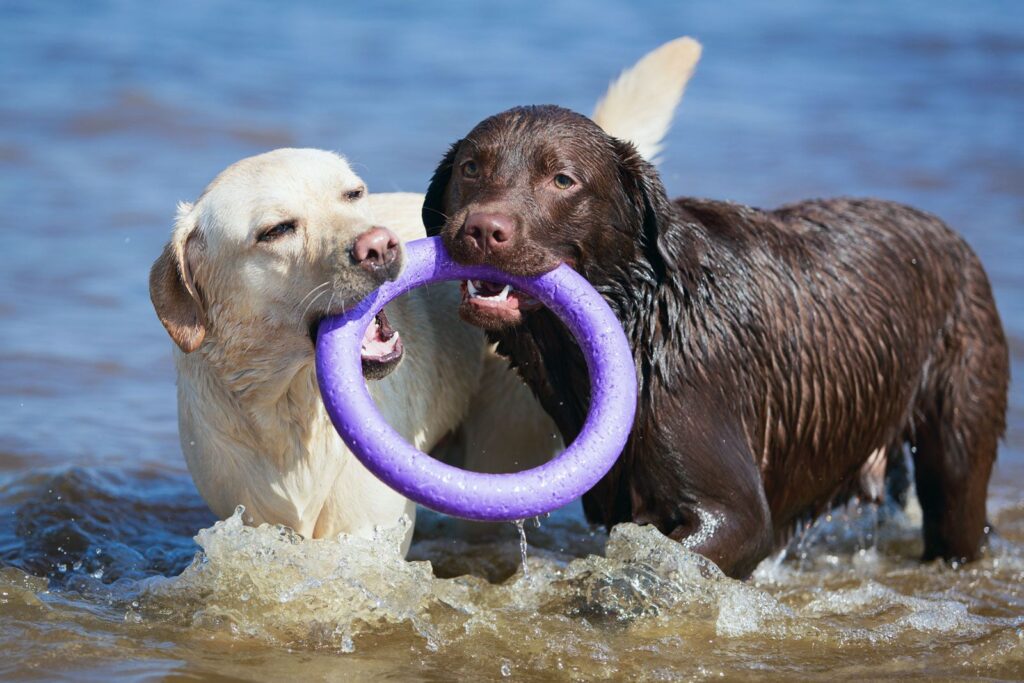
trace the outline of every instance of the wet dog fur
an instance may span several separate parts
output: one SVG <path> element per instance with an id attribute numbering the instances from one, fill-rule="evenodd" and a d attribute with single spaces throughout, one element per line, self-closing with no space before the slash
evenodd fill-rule
<path id="1" fill-rule="evenodd" d="M 795 524 L 823 511 L 855 490 L 862 470 L 878 469 L 872 453 L 900 458 L 906 445 L 912 450 L 917 494 L 923 511 L 924 559 L 972 560 L 978 556 L 984 538 L 987 483 L 1005 423 L 1008 377 L 1008 350 L 986 273 L 970 247 L 938 218 L 913 208 L 877 199 L 811 200 L 769 210 L 704 199 L 669 199 L 656 170 L 627 142 L 611 137 L 582 116 L 555 106 L 519 107 L 486 119 L 450 148 L 433 175 L 422 211 L 428 234 L 441 235 L 455 258 L 463 263 L 485 263 L 518 275 L 535 275 L 567 262 L 585 276 L 616 311 L 633 349 L 639 381 L 638 411 L 631 437 L 615 468 L 582 500 L 588 519 L 608 525 L 629 521 L 656 525 L 662 532 L 715 561 L 730 576 L 743 577 L 787 538 Z M 580 431 L 588 406 L 589 378 L 579 349 L 558 319 L 520 294 L 499 295 L 484 282 L 459 305 L 463 318 L 486 329 L 533 389 L 568 443 Z"/>

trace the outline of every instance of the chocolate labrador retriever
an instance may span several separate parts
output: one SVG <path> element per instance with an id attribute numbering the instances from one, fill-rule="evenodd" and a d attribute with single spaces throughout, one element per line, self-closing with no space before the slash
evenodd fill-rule
<path id="1" fill-rule="evenodd" d="M 608 525 L 626 521 L 650 524 L 716 562 L 729 576 L 744 577 L 792 532 L 795 524 L 827 509 L 855 491 L 858 472 L 874 453 L 902 458 L 904 445 L 913 453 L 916 489 L 924 514 L 924 558 L 974 559 L 984 538 L 986 488 L 1005 423 L 1009 354 L 986 274 L 968 244 L 938 219 L 914 208 L 876 199 L 810 200 L 769 211 L 726 202 L 689 198 L 670 201 L 655 169 L 628 143 L 612 137 L 581 115 L 553 106 L 519 107 L 486 119 L 450 148 L 431 180 L 422 213 L 429 234 L 440 234 L 458 262 L 488 264 L 517 275 L 540 274 L 567 262 L 600 290 L 620 319 L 634 351 L 639 382 L 638 411 L 631 437 L 615 468 L 583 500 L 587 517 Z M 578 434 L 588 408 L 588 373 L 578 348 L 560 321 L 527 296 L 490 283 L 465 282 L 461 317 L 488 330 L 538 396 L 568 442 Z"/>

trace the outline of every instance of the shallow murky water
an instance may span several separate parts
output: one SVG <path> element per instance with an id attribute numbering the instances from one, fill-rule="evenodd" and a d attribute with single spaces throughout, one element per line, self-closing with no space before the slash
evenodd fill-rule
<path id="1" fill-rule="evenodd" d="M 816 522 L 744 583 L 724 578 L 712 565 L 649 530 L 624 524 L 609 535 L 584 525 L 578 504 L 526 526 L 528 572 L 521 567 L 519 533 L 512 525 L 482 527 L 423 513 L 408 563 L 394 553 L 386 530 L 379 539 L 300 540 L 286 530 L 214 522 L 186 473 L 177 442 L 170 344 L 147 302 L 146 274 L 169 230 L 175 201 L 194 197 L 218 170 L 240 157 L 290 143 L 345 152 L 374 190 L 421 190 L 446 145 L 484 116 L 514 104 L 552 101 L 587 111 L 613 74 L 664 40 L 689 32 L 705 43 L 705 54 L 670 137 L 662 174 L 670 190 L 768 206 L 808 196 L 870 194 L 905 201 L 940 215 L 964 233 L 987 265 L 1009 336 L 1015 377 L 1024 372 L 1024 10 L 1016 4 L 857 3 L 850 7 L 801 0 L 789 3 L 669 3 L 635 6 L 602 1 L 493 9 L 471 3 L 413 5 L 282 7 L 244 3 L 4 3 L 0 12 L 0 201 L 5 217 L 0 255 L 0 569 L 0 679 L 128 680 L 218 678 L 223 680 L 450 679 L 737 679 L 1024 678 L 1024 389 L 1013 383 L 1007 436 L 990 490 L 991 544 L 983 560 L 961 568 L 920 563 L 917 509 L 846 508 Z"/>
<path id="2" fill-rule="evenodd" d="M 201 530 L 195 538 L 201 549 L 190 562 L 178 551 L 174 529 L 151 528 L 146 537 L 120 545 L 109 538 L 126 532 L 116 519 L 104 535 L 93 503 L 67 501 L 72 485 L 89 499 L 105 497 L 104 480 L 69 472 L 49 480 L 54 504 L 37 518 L 51 529 L 61 528 L 53 509 L 72 515 L 80 504 L 99 537 L 87 541 L 68 529 L 52 555 L 49 580 L 13 568 L 0 569 L 0 601 L 4 616 L 0 645 L 18 656 L 5 662 L 2 673 L 17 678 L 62 673 L 75 678 L 181 672 L 272 681 L 286 675 L 332 678 L 378 675 L 431 680 L 452 678 L 589 679 L 627 676 L 650 680 L 775 677 L 782 672 L 856 679 L 890 676 L 1017 678 L 1024 668 L 1024 504 L 997 506 L 992 519 L 999 531 L 984 559 L 959 571 L 939 563 L 923 566 L 915 559 L 921 550 L 914 511 L 853 507 L 816 522 L 784 553 L 765 561 L 749 583 L 725 578 L 714 565 L 650 529 L 621 524 L 607 537 L 582 525 L 575 510 L 561 511 L 526 532 L 531 539 L 527 574 L 520 565 L 516 531 L 508 524 L 484 541 L 459 538 L 456 522 L 427 514 L 408 562 L 396 551 L 402 530 L 382 531 L 376 539 L 303 540 L 284 528 L 242 526 L 240 515 Z M 147 521 L 145 506 L 127 499 L 123 513 Z M 192 509 L 178 507 L 184 521 L 203 515 L 198 500 Z M 23 546 L 12 565 L 34 555 Z"/>

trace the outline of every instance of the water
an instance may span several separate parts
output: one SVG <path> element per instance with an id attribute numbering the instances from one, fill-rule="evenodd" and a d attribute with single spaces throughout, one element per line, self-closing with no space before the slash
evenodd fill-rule
<path id="1" fill-rule="evenodd" d="M 1009 336 L 1015 377 L 1024 372 L 1024 8 L 1017 3 L 813 3 L 660 3 L 637 7 L 600 1 L 492 8 L 470 3 L 295 6 L 266 3 L 5 3 L 0 10 L 0 201 L 5 217 L 0 269 L 0 572 L 0 678 L 97 680 L 190 677 L 251 680 L 364 678 L 435 679 L 761 678 L 1024 677 L 1024 391 L 1012 385 L 1008 433 L 992 483 L 988 513 L 996 531 L 985 559 L 956 571 L 940 564 L 920 565 L 916 512 L 853 508 L 818 521 L 782 555 L 766 560 L 747 584 L 725 579 L 700 558 L 646 530 L 622 526 L 609 537 L 585 525 L 577 505 L 529 528 L 528 576 L 521 567 L 518 533 L 510 525 L 469 535 L 461 523 L 425 513 L 407 563 L 387 551 L 387 541 L 301 541 L 283 530 L 213 523 L 185 470 L 177 442 L 170 343 L 147 301 L 146 275 L 168 234 L 176 200 L 193 198 L 217 171 L 241 157 L 286 144 L 332 148 L 347 155 L 374 190 L 422 190 L 445 147 L 482 117 L 514 104 L 555 102 L 588 112 L 612 75 L 661 42 L 688 33 L 704 42 L 705 54 L 670 137 L 661 170 L 669 190 L 769 206 L 809 196 L 861 193 L 905 201 L 940 215 L 966 235 L 988 268 Z"/>
<path id="2" fill-rule="evenodd" d="M 519 536 L 519 545 L 521 561 L 521 567 L 525 577 L 529 577 L 528 556 L 528 541 L 525 529 L 525 520 L 520 519 L 512 522 L 517 531 Z"/>

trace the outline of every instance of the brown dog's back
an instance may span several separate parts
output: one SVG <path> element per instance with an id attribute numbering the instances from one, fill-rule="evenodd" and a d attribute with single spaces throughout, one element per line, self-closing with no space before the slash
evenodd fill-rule
<path id="1" fill-rule="evenodd" d="M 821 512 L 856 489 L 857 474 L 875 452 L 900 460 L 907 445 L 913 453 L 917 491 L 924 514 L 925 558 L 974 559 L 983 539 L 987 482 L 1004 427 L 1009 355 L 988 282 L 978 259 L 960 237 L 933 216 L 889 201 L 844 199 L 803 202 L 771 211 L 696 198 L 669 201 L 657 172 L 630 144 L 609 137 L 583 116 L 548 105 L 515 108 L 486 119 L 451 147 L 433 175 L 422 212 L 429 234 L 441 234 L 456 261 L 484 263 L 518 275 L 535 275 L 568 261 L 602 293 L 620 319 L 636 358 L 639 388 L 637 417 L 626 448 L 613 470 L 583 498 L 588 518 L 609 525 L 625 521 L 647 523 L 715 561 L 728 575 L 745 576 L 788 535 L 797 521 Z M 563 325 L 549 311 L 486 307 L 468 292 L 460 310 L 464 318 L 487 328 L 543 403 L 567 442 L 578 434 L 586 415 L 590 381 L 581 354 Z"/>
<path id="2" fill-rule="evenodd" d="M 906 206 L 883 201 L 842 199 L 804 202 L 765 212 L 722 202 L 682 199 L 674 202 L 683 220 L 702 224 L 717 267 L 716 285 L 700 322 L 703 334 L 680 327 L 681 339 L 715 339 L 716 347 L 710 356 L 692 348 L 679 359 L 692 364 L 685 372 L 739 379 L 750 395 L 732 397 L 741 405 L 745 436 L 759 464 L 776 534 L 781 537 L 798 518 L 819 512 L 847 487 L 869 454 L 878 448 L 897 450 L 905 440 L 917 450 L 918 488 L 924 505 L 930 489 L 949 506 L 961 496 L 956 486 L 972 487 L 971 478 L 986 479 L 996 452 L 994 440 L 1004 431 L 1007 361 L 1005 341 L 986 276 L 972 250 L 939 219 Z M 974 504 L 977 530 L 984 524 L 984 485 Z M 923 473 L 957 467 L 960 474 L 932 481 Z M 947 553 L 932 547 L 931 556 Z M 919 453 L 926 442 L 930 455 Z"/>

